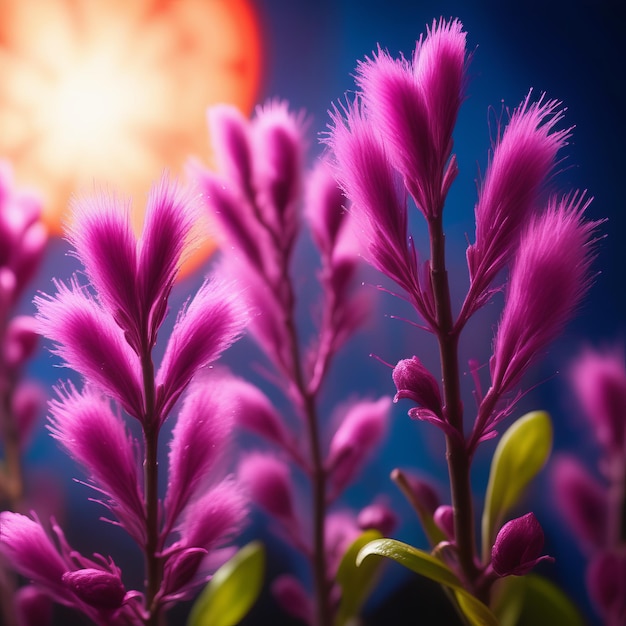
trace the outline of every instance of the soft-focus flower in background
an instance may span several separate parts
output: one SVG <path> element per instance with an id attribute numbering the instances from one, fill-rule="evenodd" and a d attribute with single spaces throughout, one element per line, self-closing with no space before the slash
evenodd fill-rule
<path id="1" fill-rule="evenodd" d="M 571 368 L 571 387 L 592 432 L 598 447 L 597 471 L 593 473 L 577 458 L 571 454 L 563 454 L 553 463 L 552 476 L 556 501 L 565 524 L 572 530 L 588 560 L 586 582 L 589 595 L 598 612 L 608 626 L 617 626 L 626 620 L 626 559 L 625 555 L 626 487 L 624 480 L 626 473 L 626 364 L 622 349 L 602 350 L 587 348 L 575 360 Z"/>

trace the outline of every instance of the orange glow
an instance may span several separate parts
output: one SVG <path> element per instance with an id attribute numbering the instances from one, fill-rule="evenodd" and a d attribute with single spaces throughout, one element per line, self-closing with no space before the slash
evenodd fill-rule
<path id="1" fill-rule="evenodd" d="M 106 186 L 133 196 L 135 206 L 142 208 L 151 181 L 158 179 L 165 168 L 176 175 L 190 154 L 209 159 L 205 112 L 209 105 L 228 101 L 249 114 L 257 95 L 260 66 L 260 38 L 255 16 L 247 0 L 0 0 L 0 155 L 12 161 L 19 183 L 37 187 L 45 199 L 44 217 L 53 233 L 59 234 L 71 194 L 90 193 L 96 187 Z"/>

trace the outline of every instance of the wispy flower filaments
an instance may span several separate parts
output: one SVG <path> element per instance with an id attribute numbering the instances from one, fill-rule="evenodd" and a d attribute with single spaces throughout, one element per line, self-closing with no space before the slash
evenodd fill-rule
<path id="1" fill-rule="evenodd" d="M 590 286 L 597 222 L 585 221 L 584 214 L 591 201 L 581 192 L 544 201 L 541 195 L 572 129 L 557 129 L 564 115 L 560 103 L 542 96 L 533 102 L 530 93 L 515 111 L 494 145 L 475 208 L 476 241 L 466 250 L 470 284 L 460 312 L 453 311 L 448 282 L 442 214 L 446 196 L 458 170 L 452 150 L 452 133 L 464 91 L 467 64 L 466 35 L 459 21 L 439 21 L 419 41 L 412 61 L 394 58 L 382 50 L 357 66 L 357 91 L 354 101 L 330 112 L 331 124 L 327 142 L 333 157 L 337 179 L 349 200 L 364 256 L 376 268 L 399 285 L 438 341 L 442 375 L 431 375 L 417 357 L 400 359 L 392 375 L 398 391 L 395 400 L 408 399 L 416 405 L 408 411 L 410 416 L 437 424 L 446 436 L 452 510 L 439 508 L 438 518 L 455 556 L 448 561 L 475 596 L 488 601 L 490 583 L 485 572 L 495 572 L 489 561 L 492 545 L 483 550 L 486 563 L 476 558 L 469 468 L 479 442 L 496 435 L 494 428 L 512 411 L 517 396 L 510 397 L 528 369 L 566 324 Z M 479 409 L 470 434 L 465 433 L 458 348 L 459 337 L 470 317 L 503 286 L 492 285 L 503 269 L 510 269 L 503 313 L 496 332 L 490 365 L 491 385 L 483 396 L 477 367 L 472 365 Z M 540 528 L 533 515 L 510 523 L 494 550 L 499 574 L 525 571 L 539 559 Z M 430 258 L 419 265 L 413 241 L 409 235 L 406 198 L 411 196 L 425 220 L 430 242 Z M 397 482 L 425 522 L 426 534 L 434 540 L 442 535 L 434 519 L 402 473 L 396 473 Z M 520 557 L 524 531 L 535 538 L 538 549 Z"/>
<path id="2" fill-rule="evenodd" d="M 273 103 L 259 110 L 251 122 L 231 107 L 216 107 L 209 111 L 210 132 L 219 167 L 219 175 L 195 167 L 195 173 L 225 244 L 223 248 L 227 267 L 247 288 L 246 293 L 258 314 L 251 322 L 251 333 L 274 368 L 272 378 L 290 401 L 297 419 L 288 420 L 278 414 L 260 390 L 240 380 L 241 423 L 279 448 L 280 453 L 252 452 L 242 461 L 239 473 L 253 500 L 276 521 L 286 539 L 310 560 L 315 589 L 314 598 L 292 574 L 278 577 L 272 589 L 284 609 L 294 616 L 320 626 L 333 623 L 338 587 L 333 583 L 341 555 L 359 532 L 359 518 L 353 513 L 330 511 L 330 507 L 353 481 L 384 435 L 391 399 L 361 400 L 338 409 L 332 432 L 319 412 L 319 394 L 335 355 L 363 320 L 368 307 L 367 295 L 354 289 L 358 260 L 348 214 L 343 209 L 344 200 L 327 163 L 323 161 L 304 179 L 304 127 L 302 117 L 289 112 L 286 103 Z M 293 252 L 302 227 L 300 205 L 304 196 L 304 215 L 322 263 L 318 274 L 321 290 L 316 339 L 305 352 L 296 325 L 297 283 L 291 276 Z M 294 468 L 303 473 L 311 486 L 310 505 L 304 514 L 296 504 Z M 391 513 L 383 514 L 385 507 L 372 502 L 379 514 L 363 517 L 363 524 L 390 524 Z"/>
<path id="3" fill-rule="evenodd" d="M 125 529 L 145 554 L 145 590 L 127 590 L 112 558 L 84 558 L 69 547 L 60 529 L 52 523 L 52 536 L 38 519 L 4 512 L 0 548 L 14 568 L 54 600 L 82 611 L 98 624 L 158 624 L 166 607 L 188 596 L 210 575 L 211 553 L 230 539 L 241 526 L 246 510 L 245 499 L 235 482 L 219 469 L 236 416 L 237 403 L 214 378 L 203 372 L 241 333 L 248 320 L 248 310 L 235 283 L 213 275 L 178 314 L 158 369 L 151 354 L 167 310 L 168 298 L 193 231 L 198 213 L 194 197 L 164 177 L 150 192 L 142 236 L 136 238 L 130 226 L 129 206 L 105 194 L 76 203 L 69 238 L 90 282 L 83 286 L 75 275 L 67 284 L 58 281 L 56 294 L 37 296 L 39 330 L 54 342 L 54 352 L 84 378 L 82 390 L 70 383 L 60 385 L 50 407 L 50 433 L 85 470 L 90 486 L 96 490 L 113 523 Z M 169 459 L 169 480 L 164 498 L 159 495 L 157 462 L 160 429 L 183 392 L 187 391 L 172 430 Z M 143 441 L 134 439 L 124 422 L 124 412 L 140 423 Z"/>

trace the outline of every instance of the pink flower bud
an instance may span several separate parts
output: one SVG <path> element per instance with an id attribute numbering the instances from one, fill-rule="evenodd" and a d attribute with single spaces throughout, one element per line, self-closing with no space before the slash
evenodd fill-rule
<path id="1" fill-rule="evenodd" d="M 592 600 L 601 614 L 605 617 L 609 615 L 615 616 L 624 615 L 626 611 L 626 558 L 622 555 L 604 552 L 596 556 L 591 562 L 588 568 L 586 578 L 587 587 Z"/>
<path id="2" fill-rule="evenodd" d="M 572 374 L 574 390 L 583 409 L 594 429 L 599 443 L 606 448 L 620 454 L 624 452 L 626 428 L 626 366 L 624 362 L 624 355 L 618 352 L 604 353 L 587 350 L 575 363 Z"/>
<path id="3" fill-rule="evenodd" d="M 394 398 L 394 402 L 403 399 L 409 399 L 432 412 L 436 416 L 441 417 L 442 413 L 440 390 L 436 380 L 415 355 L 410 359 L 400 360 L 393 370 L 392 377 L 398 391 Z"/>
<path id="4" fill-rule="evenodd" d="M 433 518 L 438 527 L 450 541 L 454 541 L 454 511 L 452 506 L 448 505 L 441 505 L 434 511 Z"/>
<path id="5" fill-rule="evenodd" d="M 272 593 L 285 612 L 305 623 L 309 623 L 313 614 L 313 603 L 300 582 L 291 575 L 281 575 L 272 583 Z"/>
<path id="6" fill-rule="evenodd" d="M 103 570 L 92 568 L 88 568 L 64 573 L 62 581 L 67 585 L 80 600 L 98 609 L 105 610 L 116 610 L 122 605 L 125 594 L 125 590 L 119 575 Z"/>
<path id="7" fill-rule="evenodd" d="M 207 556 L 208 551 L 202 548 L 190 548 L 178 552 L 170 557 L 165 563 L 162 586 L 162 590 L 164 595 L 175 593 L 180 590 L 191 581 L 196 574 L 202 561 Z"/>
<path id="8" fill-rule="evenodd" d="M 294 515 L 292 492 L 288 466 L 277 458 L 265 454 L 253 453 L 243 460 L 239 469 L 239 476 L 250 492 L 251 498 L 270 514 L 287 523 L 293 521 Z"/>
<path id="9" fill-rule="evenodd" d="M 46 395 L 43 389 L 40 385 L 33 382 L 23 382 L 19 383 L 13 395 L 11 405 L 11 410 L 18 427 L 20 444 L 23 448 L 27 443 L 35 422 L 44 412 L 46 404 Z"/>
<path id="10" fill-rule="evenodd" d="M 527 574 L 541 561 L 546 560 L 553 561 L 554 559 L 546 555 L 541 555 L 544 543 L 544 533 L 534 514 L 531 512 L 521 517 L 516 518 L 506 523 L 499 531 L 492 549 L 492 566 L 495 573 L 499 576 L 515 575 L 520 576 Z"/>
<path id="11" fill-rule="evenodd" d="M 36 319 L 30 316 L 19 316 L 12 319 L 7 327 L 4 349 L 4 357 L 6 362 L 9 367 L 19 367 L 28 359 L 32 356 L 36 348 L 39 337 L 39 335 L 36 331 Z"/>
<path id="12" fill-rule="evenodd" d="M 15 270 L 21 288 L 32 278 L 40 263 L 44 254 L 48 239 L 47 229 L 42 222 L 36 222 L 29 227 L 25 232 L 23 236 L 18 254 L 15 261 Z"/>
<path id="13" fill-rule="evenodd" d="M 52 602 L 50 598 L 34 585 L 26 585 L 18 590 L 15 595 L 15 605 L 19 626 L 48 626 L 52 625 Z"/>
<path id="14" fill-rule="evenodd" d="M 582 542 L 588 547 L 599 548 L 605 544 L 607 529 L 607 489 L 591 476 L 577 459 L 563 456 L 555 460 L 552 473 L 555 497 L 564 519 Z"/>
<path id="15" fill-rule="evenodd" d="M 351 481 L 360 470 L 376 445 L 381 441 L 386 429 L 391 402 L 389 398 L 384 397 L 376 401 L 364 401 L 352 406 L 342 423 L 334 434 L 331 442 L 327 464 L 329 469 L 332 482 L 337 493 L 342 491 Z"/>
<path id="16" fill-rule="evenodd" d="M 387 506 L 381 503 L 373 503 L 362 509 L 359 513 L 357 519 L 358 526 L 363 530 L 372 529 L 378 530 L 382 535 L 386 537 L 390 536 L 397 524 L 397 518 L 393 511 Z"/>

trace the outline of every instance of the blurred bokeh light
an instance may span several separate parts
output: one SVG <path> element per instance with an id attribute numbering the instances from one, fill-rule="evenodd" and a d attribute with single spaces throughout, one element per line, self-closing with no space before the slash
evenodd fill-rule
<path id="1" fill-rule="evenodd" d="M 177 175 L 190 153 L 206 159 L 208 147 L 205 112 L 208 105 L 228 101 L 248 113 L 257 99 L 260 64 L 260 40 L 256 17 L 247 0 L 35 0 L 0 0 L 0 155 L 12 161 L 18 182 L 37 188 L 43 194 L 45 219 L 52 233 L 59 235 L 70 195 L 91 192 L 95 186 L 104 186 L 135 198 L 135 204 L 141 208 L 151 181 L 159 177 L 164 168 Z"/>

